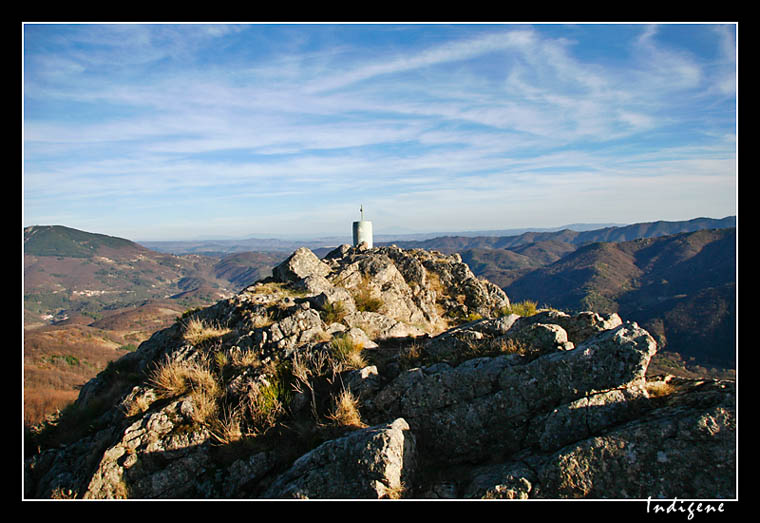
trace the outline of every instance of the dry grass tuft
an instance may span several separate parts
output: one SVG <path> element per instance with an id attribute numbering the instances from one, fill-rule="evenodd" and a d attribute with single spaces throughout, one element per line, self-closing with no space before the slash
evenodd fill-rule
<path id="1" fill-rule="evenodd" d="M 648 381 L 646 384 L 646 389 L 647 393 L 650 398 L 655 398 L 667 396 L 672 394 L 676 392 L 676 388 L 671 384 L 667 381 Z"/>
<path id="2" fill-rule="evenodd" d="M 210 340 L 218 338 L 230 332 L 229 328 L 208 324 L 200 319 L 193 317 L 183 323 L 184 332 L 183 336 L 184 340 L 193 345 L 198 345 Z"/>
<path id="3" fill-rule="evenodd" d="M 348 427 L 363 428 L 368 425 L 362 422 L 358 407 L 358 400 L 350 390 L 343 389 L 336 399 L 334 409 L 327 417 L 339 426 Z"/>
<path id="4" fill-rule="evenodd" d="M 51 494 L 51 499 L 62 500 L 71 500 L 76 499 L 77 493 L 69 489 L 65 489 L 61 487 L 56 487 Z"/>
<path id="5" fill-rule="evenodd" d="M 492 352 L 502 354 L 518 354 L 522 356 L 530 355 L 536 351 L 523 342 L 510 338 L 506 339 L 502 338 L 498 338 L 491 341 L 489 345 L 489 351 Z"/>
<path id="6" fill-rule="evenodd" d="M 254 328 L 261 328 L 269 326 L 274 323 L 274 319 L 272 313 L 269 311 L 265 311 L 255 315 L 252 319 L 252 324 Z"/>
<path id="7" fill-rule="evenodd" d="M 221 393 L 219 384 L 209 367 L 208 362 L 191 360 L 187 361 L 178 361 L 167 358 L 150 373 L 149 382 L 156 390 L 158 396 L 163 398 L 174 397 L 189 393 L 194 390 L 202 390 L 213 397 L 218 397 Z"/>
<path id="8" fill-rule="evenodd" d="M 423 354 L 422 351 L 422 347 L 418 342 L 413 342 L 403 348 L 400 354 L 400 361 L 402 368 L 407 369 L 415 367 L 419 365 Z"/>
<path id="9" fill-rule="evenodd" d="M 397 485 L 391 486 L 386 487 L 385 492 L 382 496 L 381 499 L 397 500 L 402 498 L 406 490 L 406 485 L 402 482 Z"/>
<path id="10" fill-rule="evenodd" d="M 384 304 L 383 300 L 379 297 L 375 296 L 370 284 L 370 280 L 367 275 L 363 275 L 361 282 L 353 289 L 351 291 L 357 310 L 361 312 L 377 312 L 381 310 Z"/>
<path id="11" fill-rule="evenodd" d="M 219 397 L 218 390 L 214 391 L 207 391 L 203 389 L 193 389 L 190 394 L 190 398 L 193 403 L 192 420 L 199 424 L 213 424 L 217 419 L 218 406 L 217 401 Z"/>
<path id="12" fill-rule="evenodd" d="M 362 354 L 363 348 L 363 344 L 359 342 L 355 342 L 350 336 L 347 335 L 335 336 L 330 343 L 331 351 L 338 361 L 348 368 L 353 369 L 360 369 L 366 366 L 367 363 Z"/>
<path id="13" fill-rule="evenodd" d="M 525 301 L 510 304 L 510 306 L 505 308 L 501 311 L 502 315 L 515 314 L 523 317 L 527 317 L 535 315 L 538 311 L 537 306 L 537 302 L 529 300 L 523 300 Z"/>
<path id="14" fill-rule="evenodd" d="M 124 412 L 127 417 L 131 417 L 146 412 L 150 407 L 152 403 L 151 398 L 148 394 L 139 394 L 124 404 Z"/>
<path id="15" fill-rule="evenodd" d="M 222 413 L 215 419 L 210 431 L 213 437 L 220 443 L 226 445 L 239 441 L 243 438 L 239 411 L 236 409 L 226 408 L 222 408 Z"/>
<path id="16" fill-rule="evenodd" d="M 246 397 L 241 406 L 250 418 L 252 426 L 252 434 L 256 435 L 264 433 L 275 424 L 280 417 L 284 415 L 292 397 L 292 390 L 282 373 L 281 369 L 272 369 L 267 378 L 249 389 Z"/>
<path id="17" fill-rule="evenodd" d="M 322 319 L 326 324 L 339 323 L 345 318 L 347 311 L 343 302 L 339 300 L 332 303 L 326 302 L 321 308 L 319 312 Z"/>
<path id="18" fill-rule="evenodd" d="M 233 352 L 230 359 L 233 366 L 240 367 L 257 367 L 261 365 L 260 355 L 255 350 L 243 350 Z"/>
<path id="19" fill-rule="evenodd" d="M 426 277 L 427 287 L 436 293 L 436 297 L 440 298 L 446 295 L 446 291 L 440 278 L 439 274 L 431 270 L 425 269 L 425 273 Z"/>

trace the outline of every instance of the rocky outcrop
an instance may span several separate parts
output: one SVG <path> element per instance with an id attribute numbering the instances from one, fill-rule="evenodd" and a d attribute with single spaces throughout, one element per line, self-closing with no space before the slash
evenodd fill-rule
<path id="1" fill-rule="evenodd" d="M 298 459 L 287 471 L 280 475 L 264 495 L 265 498 L 360 498 L 379 499 L 400 497 L 405 486 L 412 482 L 415 471 L 415 439 L 404 419 L 400 418 L 389 424 L 354 431 L 346 436 L 326 442 Z"/>
<path id="2" fill-rule="evenodd" d="M 545 310 L 527 318 L 510 313 L 508 296 L 488 282 L 475 278 L 460 258 L 427 251 L 341 246 L 320 260 L 309 250 L 301 248 L 274 270 L 272 277 L 252 285 L 234 297 L 183 317 L 173 327 L 159 332 L 83 387 L 74 409 L 34 435 L 35 452 L 25 460 L 25 497 L 130 498 L 372 498 L 685 498 L 730 498 L 735 496 L 736 393 L 732 382 L 647 378 L 646 370 L 657 349 L 654 339 L 640 326 L 613 315 Z M 191 338 L 187 333 L 190 320 L 209 326 L 208 336 Z"/>
<path id="3" fill-rule="evenodd" d="M 578 426 L 577 420 L 568 419 L 567 414 L 580 408 L 578 414 L 589 420 L 589 427 L 565 442 L 555 441 L 541 446 L 544 452 L 530 451 L 520 453 L 504 463 L 476 468 L 463 483 L 462 496 L 516 499 L 539 498 L 559 499 L 568 498 L 675 499 L 694 498 L 733 499 L 736 495 L 736 447 L 735 390 L 732 383 L 712 382 L 680 383 L 669 397 L 633 416 L 629 413 L 619 417 L 618 413 L 596 413 L 596 409 L 610 409 L 604 401 L 572 406 L 557 412 L 555 426 Z M 624 406 L 620 399 L 612 403 Z"/>

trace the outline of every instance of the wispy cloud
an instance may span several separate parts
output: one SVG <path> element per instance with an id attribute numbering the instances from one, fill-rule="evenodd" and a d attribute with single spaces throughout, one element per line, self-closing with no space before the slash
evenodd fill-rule
<path id="1" fill-rule="evenodd" d="M 345 227 L 346 214 L 360 200 L 381 213 L 388 226 L 415 223 L 416 228 L 479 229 L 505 226 L 522 215 L 520 226 L 556 225 L 576 221 L 620 221 L 731 213 L 727 197 L 663 205 L 660 216 L 650 216 L 627 199 L 639 179 L 663 198 L 678 199 L 685 178 L 728 196 L 735 190 L 735 30 L 734 26 L 625 26 L 614 49 L 596 48 L 595 27 L 483 25 L 425 26 L 380 26 L 84 24 L 25 26 L 24 202 L 26 224 L 58 214 L 72 226 L 99 221 L 87 215 L 93 201 L 116 200 L 127 208 L 144 209 L 154 228 L 134 230 L 127 210 L 98 218 L 113 233 L 161 236 L 162 223 L 177 223 L 175 212 L 193 206 L 207 208 L 203 223 L 239 227 L 218 233 L 276 232 L 303 215 L 294 206 L 327 217 L 317 225 L 331 229 Z"/>

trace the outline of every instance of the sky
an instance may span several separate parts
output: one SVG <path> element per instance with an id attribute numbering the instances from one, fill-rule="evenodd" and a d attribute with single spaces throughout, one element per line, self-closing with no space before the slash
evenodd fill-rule
<path id="1" fill-rule="evenodd" d="M 67 24 L 23 23 L 22 224 L 59 225 L 140 241 L 223 238 L 349 235 L 361 205 L 376 235 L 562 226 L 573 223 L 630 223 L 737 215 L 737 25 L 732 23 L 641 24 L 302 23 L 198 24 Z"/>

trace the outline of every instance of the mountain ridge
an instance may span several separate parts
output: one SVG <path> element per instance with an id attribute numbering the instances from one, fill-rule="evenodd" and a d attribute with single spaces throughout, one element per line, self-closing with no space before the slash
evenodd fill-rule
<path id="1" fill-rule="evenodd" d="M 711 317 L 703 316 L 724 334 L 736 320 L 736 258 L 736 228 L 704 230 L 616 243 L 603 242 L 588 244 L 549 265 L 535 269 L 505 287 L 509 295 L 518 300 L 529 299 L 570 311 L 593 310 L 602 313 L 616 312 L 639 322 L 659 337 L 660 348 L 697 358 L 703 362 L 728 368 L 735 365 L 735 336 L 725 337 L 705 335 L 703 340 L 687 336 L 669 336 L 670 331 L 680 331 L 677 321 L 689 323 L 687 302 L 697 306 L 696 296 L 707 293 L 720 300 L 715 303 L 722 312 Z"/>
<path id="2" fill-rule="evenodd" d="M 597 242 L 611 242 L 628 241 L 640 238 L 647 238 L 700 230 L 736 227 L 736 216 L 729 216 L 721 219 L 699 218 L 683 221 L 663 221 L 645 222 L 623 226 L 609 227 L 587 231 L 575 231 L 568 229 L 551 232 L 528 232 L 514 236 L 481 236 L 477 237 L 449 236 L 414 242 L 395 242 L 400 248 L 420 248 L 435 249 L 447 253 L 476 248 L 499 248 L 506 249 L 551 240 L 576 245 L 581 245 Z M 379 245 L 383 245 L 387 242 L 380 242 Z"/>

